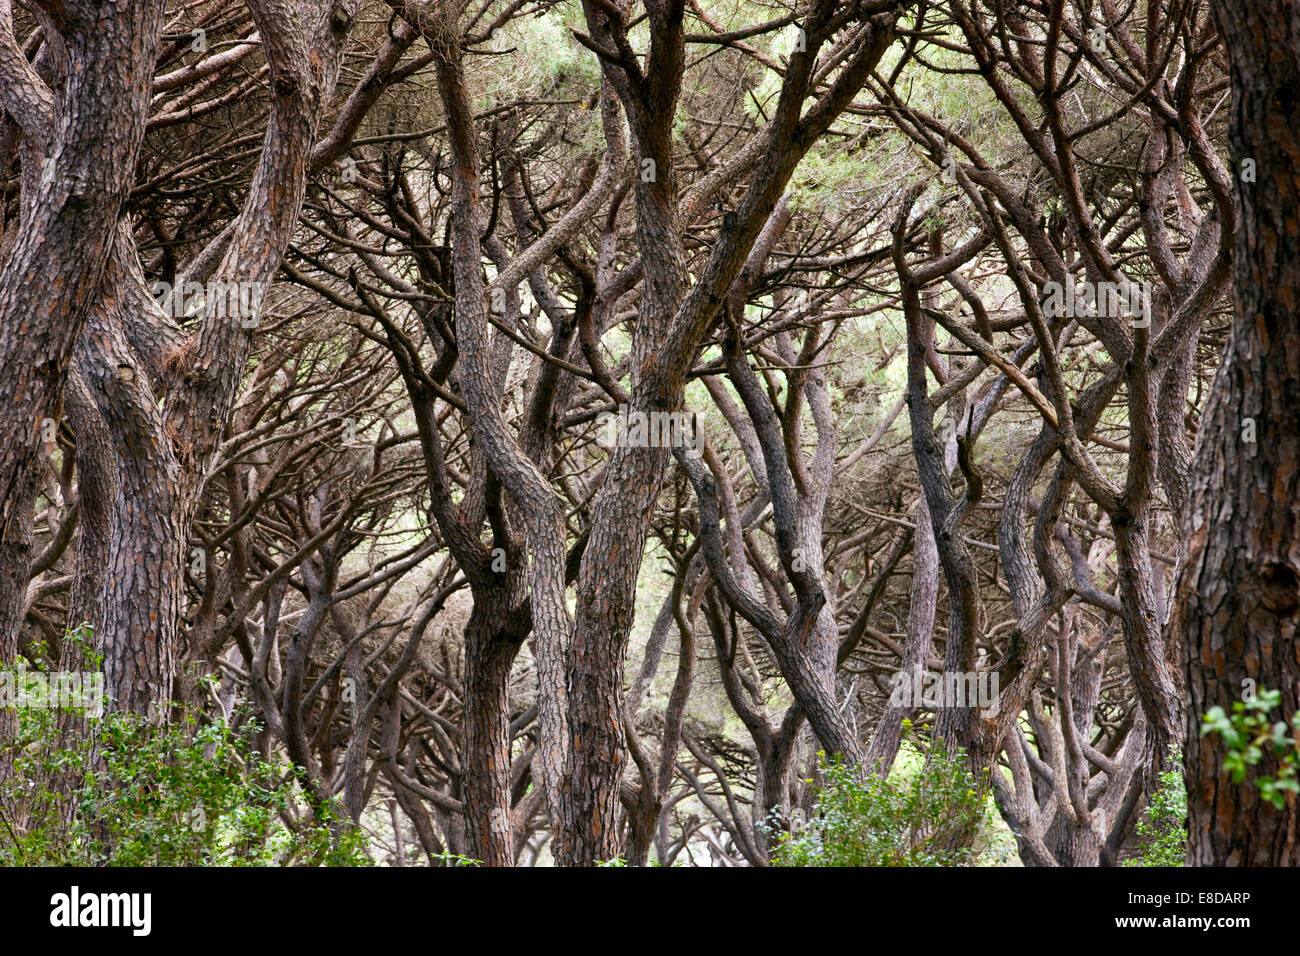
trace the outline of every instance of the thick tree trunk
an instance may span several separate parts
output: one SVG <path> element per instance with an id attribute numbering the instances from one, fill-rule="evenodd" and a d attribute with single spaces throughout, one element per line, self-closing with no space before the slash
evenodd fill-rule
<path id="1" fill-rule="evenodd" d="M 344 17 L 326 17 L 323 3 L 301 10 L 307 27 L 269 3 L 249 2 L 270 67 L 271 106 L 265 144 L 245 205 L 225 239 L 216 240 L 199 258 L 213 274 L 186 275 L 186 281 L 216 281 L 258 290 L 253 315 L 227 316 L 212 300 L 197 332 L 174 354 L 162 357 L 160 347 L 175 348 L 180 337 L 151 296 L 129 233 L 123 228 L 110 255 L 88 332 L 93 342 L 82 351 L 81 368 L 113 439 L 120 476 L 111 521 L 111 564 L 104 583 L 101 626 L 95 642 L 105 655 L 106 690 L 115 708 L 166 719 L 166 709 L 153 706 L 171 700 L 184 570 L 189 559 L 188 531 L 252 349 L 252 331 L 260 321 L 262 296 L 276 273 L 301 211 L 320 117 L 333 94 L 350 24 L 359 0 L 348 0 L 337 7 Z"/>
<path id="2" fill-rule="evenodd" d="M 1300 129 L 1294 120 L 1300 107 L 1300 4 L 1293 0 L 1216 0 L 1213 9 L 1230 56 L 1232 88 L 1231 147 L 1238 174 L 1235 188 L 1240 209 L 1234 261 L 1234 326 L 1198 436 L 1191 505 L 1184 531 L 1190 554 L 1179 580 L 1176 624 L 1185 638 L 1188 695 L 1186 764 L 1190 837 L 1188 862 L 1194 865 L 1300 865 L 1296 799 L 1290 793 L 1282 810 L 1260 799 L 1255 779 L 1276 773 L 1277 761 L 1269 754 L 1236 786 L 1223 771 L 1223 743 L 1217 735 L 1200 737 L 1199 718 L 1214 704 L 1227 709 L 1251 686 L 1281 690 L 1283 711 L 1273 719 L 1289 719 L 1300 707 L 1300 445 L 1300 249 L 1295 222 L 1300 205 Z"/>
<path id="3" fill-rule="evenodd" d="M 465 631 L 465 703 L 462 754 L 461 788 L 465 811 L 466 839 L 470 856 L 492 867 L 513 866 L 514 843 L 510 812 L 511 772 L 509 700 L 508 696 L 510 668 L 521 644 L 500 633 L 499 622 L 508 605 L 493 608 L 483 593 L 476 593 L 474 607 Z"/>
<path id="4" fill-rule="evenodd" d="M 620 840 L 616 824 L 623 771 L 627 760 L 622 695 L 625 657 L 635 606 L 635 588 L 647 531 L 646 517 L 653 511 L 669 450 L 618 448 L 613 458 L 594 509 L 596 516 L 578 584 L 577 618 L 569 654 L 570 705 L 568 710 L 571 751 L 562 788 L 560 857 L 568 864 L 590 865 L 620 856 Z"/>
<path id="5" fill-rule="evenodd" d="M 0 102 L 19 122 L 30 146 L 25 155 L 44 154 L 40 176 L 24 175 L 25 185 L 36 190 L 0 276 L 0 379 L 10 395 L 0 410 L 0 558 L 6 560 L 0 571 L 5 580 L 25 583 L 30 559 L 20 542 L 32 497 L 24 492 L 41 447 L 42 422 L 56 414 L 75 343 L 95 295 L 115 233 L 119 211 L 132 182 L 147 115 L 152 78 L 151 65 L 157 52 L 164 4 L 159 0 L 112 5 L 73 3 L 59 5 L 55 21 L 68 55 L 68 80 L 61 97 L 53 97 L 14 43 L 7 2 L 0 18 Z M 0 635 L 0 656 L 9 660 L 15 648 L 15 628 L 22 618 L 7 594 L 6 633 Z"/>
<path id="6" fill-rule="evenodd" d="M 96 650 L 103 654 L 106 692 L 112 709 L 163 719 L 172 696 L 175 634 L 180 614 L 187 520 L 179 501 L 181 477 L 145 367 L 133 354 L 123 331 L 129 322 L 149 322 L 149 313 L 130 314 L 152 304 L 141 301 L 143 278 L 125 259 L 133 254 L 125 228 L 121 230 L 102 279 L 103 301 L 92 308 L 78 346 L 78 370 L 97 406 L 84 416 L 99 422 L 107 429 L 116 484 L 109 511 L 109 541 L 102 569 L 79 563 L 78 576 L 97 577 L 102 589 L 95 602 L 97 614 L 92 620 Z M 83 466 L 82 478 L 92 478 L 99 461 Z M 78 591 L 84 591 L 96 582 L 82 581 Z"/>

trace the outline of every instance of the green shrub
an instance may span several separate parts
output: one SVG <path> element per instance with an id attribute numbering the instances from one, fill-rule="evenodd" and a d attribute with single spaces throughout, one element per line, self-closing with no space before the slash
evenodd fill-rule
<path id="1" fill-rule="evenodd" d="M 821 759 L 820 766 L 824 782 L 817 788 L 815 808 L 810 822 L 778 834 L 772 854 L 773 865 L 795 867 L 882 866 L 944 866 L 969 865 L 977 859 L 993 822 L 985 795 L 970 772 L 960 749 L 949 753 L 937 745 L 911 772 L 895 772 L 885 779 L 837 759 Z"/>
<path id="2" fill-rule="evenodd" d="M 248 740 L 259 729 L 248 720 L 238 735 L 224 722 L 210 722 L 193 713 L 168 726 L 156 726 L 133 714 L 108 714 L 98 718 L 66 711 L 22 707 L 16 711 L 17 735 L 5 744 L 13 772 L 0 783 L 0 866 L 176 866 L 355 865 L 368 863 L 362 834 L 331 811 L 312 813 L 303 807 L 289 766 L 263 758 Z"/>
<path id="3" fill-rule="evenodd" d="M 1230 715 L 1217 706 L 1211 708 L 1202 718 L 1201 735 L 1218 734 L 1224 746 L 1223 769 L 1229 772 L 1233 783 L 1240 784 L 1244 781 L 1248 768 L 1257 765 L 1267 751 L 1271 751 L 1279 764 L 1276 776 L 1259 775 L 1254 779 L 1262 797 L 1280 811 L 1285 805 L 1287 792 L 1300 793 L 1300 783 L 1297 779 L 1297 770 L 1300 763 L 1300 744 L 1296 741 L 1300 732 L 1300 711 L 1293 715 L 1289 723 L 1282 721 L 1270 722 L 1268 714 L 1282 703 L 1280 691 L 1261 688 L 1251 700 L 1234 702 Z"/>
<path id="4" fill-rule="evenodd" d="M 1142 817 L 1135 826 L 1140 846 L 1139 855 L 1124 862 L 1125 867 L 1146 867 L 1184 866 L 1187 849 L 1187 797 L 1184 780 L 1180 769 L 1171 769 L 1159 775 L 1157 786 Z M 1179 755 L 1176 751 L 1171 758 L 1171 763 L 1179 763 Z"/>
<path id="5" fill-rule="evenodd" d="M 441 867 L 477 867 L 482 865 L 482 861 L 464 855 L 452 853 L 444 849 L 443 852 L 434 858 Z"/>

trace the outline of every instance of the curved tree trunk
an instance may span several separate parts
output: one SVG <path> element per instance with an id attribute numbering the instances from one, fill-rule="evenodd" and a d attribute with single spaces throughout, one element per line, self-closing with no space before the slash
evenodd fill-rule
<path id="1" fill-rule="evenodd" d="M 24 170 L 24 216 L 0 277 L 0 381 L 5 381 L 9 396 L 0 413 L 0 579 L 25 584 L 30 558 L 21 542 L 33 497 L 26 491 L 40 452 L 44 419 L 55 417 L 74 346 L 95 296 L 116 230 L 118 214 L 131 185 L 147 116 L 153 75 L 139 64 L 154 62 L 165 7 L 161 0 L 110 5 L 82 2 L 59 4 L 53 20 L 68 56 L 68 80 L 61 94 L 52 94 L 29 64 L 13 38 L 10 3 L 0 4 L 0 103 L 22 126 L 25 158 L 41 157 L 40 170 Z M 0 657 L 8 661 L 16 649 L 15 636 L 23 614 L 7 593 L 5 612 L 0 614 Z"/>

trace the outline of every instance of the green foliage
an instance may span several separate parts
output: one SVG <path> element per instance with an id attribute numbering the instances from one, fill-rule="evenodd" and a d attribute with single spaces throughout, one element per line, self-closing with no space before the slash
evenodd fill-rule
<path id="1" fill-rule="evenodd" d="M 480 867 L 483 861 L 459 854 L 454 854 L 444 849 L 442 853 L 432 858 L 444 867 Z"/>
<path id="2" fill-rule="evenodd" d="M 291 769 L 263 757 L 249 742 L 259 728 L 248 720 L 239 735 L 223 722 L 207 722 L 192 714 L 164 727 L 130 714 L 107 714 L 99 718 L 51 709 L 21 708 L 16 711 L 17 733 L 7 744 L 13 772 L 0 783 L 0 865 L 152 866 L 363 865 L 368 863 L 362 833 L 329 808 L 314 814 L 301 809 Z"/>
<path id="3" fill-rule="evenodd" d="M 1290 724 L 1283 721 L 1270 722 L 1269 713 L 1281 705 L 1281 692 L 1261 688 L 1252 700 L 1234 702 L 1230 715 L 1217 706 L 1211 708 L 1202 718 L 1201 735 L 1218 734 L 1224 745 L 1223 769 L 1229 772 L 1233 783 L 1240 784 L 1244 781 L 1248 768 L 1258 765 L 1265 753 L 1271 751 L 1278 764 L 1276 776 L 1257 776 L 1255 780 L 1262 798 L 1278 809 L 1285 807 L 1285 792 L 1300 793 L 1300 784 L 1297 780 L 1297 764 L 1300 758 L 1297 736 L 1300 732 L 1300 711 L 1291 717 Z"/>
<path id="4" fill-rule="evenodd" d="M 1139 856 L 1124 862 L 1125 867 L 1151 867 L 1184 866 L 1187 849 L 1187 797 L 1183 774 L 1175 767 L 1159 775 L 1157 784 L 1142 819 L 1135 825 L 1140 847 Z M 1181 759 L 1176 751 L 1171 757 L 1171 762 L 1176 764 Z"/>
<path id="5" fill-rule="evenodd" d="M 943 866 L 968 865 L 975 861 L 992 823 L 989 807 L 960 750 L 949 753 L 937 744 L 926 759 L 911 774 L 894 773 L 887 779 L 836 759 L 822 759 L 820 766 L 824 782 L 819 786 L 812 821 L 787 833 L 780 833 L 772 854 L 774 865 L 792 867 L 882 866 Z"/>

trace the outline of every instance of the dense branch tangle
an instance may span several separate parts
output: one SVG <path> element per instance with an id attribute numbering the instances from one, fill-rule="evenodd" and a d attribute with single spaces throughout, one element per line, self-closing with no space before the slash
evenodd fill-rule
<path id="1" fill-rule="evenodd" d="M 909 718 L 923 738 L 965 748 L 1030 865 L 1099 865 L 1131 852 L 1133 824 L 1184 723 L 1181 665 L 1165 620 L 1191 494 L 1191 442 L 1218 340 L 1235 225 L 1217 104 L 1227 81 L 1203 4 L 810 2 L 798 6 L 590 0 L 581 4 L 423 2 L 206 4 L 156 12 L 152 91 L 137 90 L 140 153 L 80 259 L 63 255 L 60 281 L 77 284 L 47 344 L 54 364 L 10 433 L 25 495 L 5 497 L 6 661 L 84 620 L 94 625 L 116 707 L 166 719 L 173 698 L 223 719 L 261 721 L 260 746 L 288 755 L 316 812 L 336 807 L 399 862 L 462 853 L 488 864 L 689 861 L 767 866 L 774 836 L 811 803 L 819 749 L 889 775 Z M 44 212 L 41 171 L 57 116 L 83 95 L 61 72 L 75 29 L 3 6 L 5 282 L 15 283 Z M 898 699 L 899 674 L 998 674 L 994 710 Z M 208 300 L 190 314 L 155 292 L 245 285 L 261 290 L 253 322 L 234 321 Z M 1145 312 L 1055 308 L 1084 281 Z M 669 427 L 694 420 L 698 443 Z M 196 678 L 220 675 L 214 698 Z"/>

